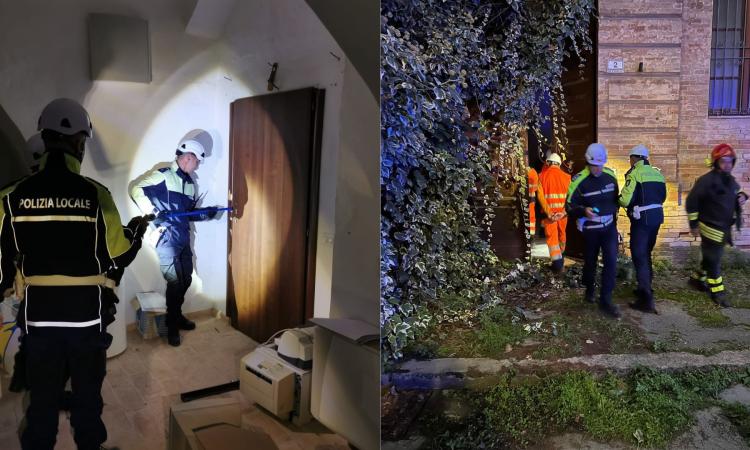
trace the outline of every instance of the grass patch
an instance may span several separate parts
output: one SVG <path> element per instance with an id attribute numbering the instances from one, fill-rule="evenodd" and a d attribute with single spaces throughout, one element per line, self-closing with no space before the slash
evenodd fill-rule
<path id="1" fill-rule="evenodd" d="M 640 368 L 624 378 L 609 374 L 599 379 L 587 372 L 576 371 L 546 376 L 517 376 L 505 374 L 496 385 L 484 391 L 459 391 L 444 394 L 452 401 L 462 402 L 463 415 L 433 413 L 424 417 L 422 435 L 429 437 L 424 448 L 496 448 L 501 442 L 503 446 L 523 446 L 540 442 L 549 435 L 575 428 L 597 439 L 607 441 L 614 440 L 645 447 L 662 447 L 692 422 L 694 412 L 707 406 L 721 404 L 717 398 L 718 393 L 735 383 L 747 383 L 750 379 L 750 371 L 733 372 L 723 368 L 696 370 L 675 374 L 662 373 L 651 369 Z M 748 416 L 737 413 L 738 420 L 746 421 Z"/>
<path id="2" fill-rule="evenodd" d="M 506 306 L 500 305 L 482 311 L 471 325 L 453 322 L 442 323 L 431 326 L 404 350 L 406 358 L 426 359 L 438 357 L 479 357 L 502 358 L 508 344 L 515 345 L 530 335 L 518 324 L 512 322 L 513 315 Z"/>
<path id="3" fill-rule="evenodd" d="M 505 309 L 496 307 L 484 313 L 480 316 L 479 327 L 475 332 L 475 337 L 478 344 L 478 349 L 483 356 L 498 358 L 503 354 L 508 344 L 514 344 L 524 339 L 529 334 L 520 326 L 512 323 L 511 316 Z"/>
<path id="4" fill-rule="evenodd" d="M 724 414 L 736 428 L 747 444 L 750 446 L 750 409 L 744 405 L 736 403 L 726 404 L 722 405 L 722 410 Z"/>
<path id="5" fill-rule="evenodd" d="M 654 289 L 654 295 L 657 300 L 669 300 L 683 305 L 687 313 L 695 318 L 702 327 L 725 327 L 730 325 L 730 319 L 721 313 L 721 308 L 713 303 L 708 297 L 706 293 L 685 289 L 675 290 L 658 287 Z"/>

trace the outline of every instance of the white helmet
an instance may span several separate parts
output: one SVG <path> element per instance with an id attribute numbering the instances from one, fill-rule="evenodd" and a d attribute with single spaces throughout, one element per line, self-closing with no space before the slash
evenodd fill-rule
<path id="1" fill-rule="evenodd" d="M 560 165 L 562 161 L 560 156 L 556 153 L 552 153 L 547 156 L 546 161 Z"/>
<path id="2" fill-rule="evenodd" d="M 193 129 L 184 135 L 179 142 L 176 152 L 178 156 L 184 152 L 191 152 L 202 162 L 206 156 L 207 152 L 210 156 L 213 146 L 213 139 L 210 133 L 201 129 Z"/>
<path id="3" fill-rule="evenodd" d="M 634 147 L 630 150 L 629 156 L 637 156 L 645 158 L 649 158 L 649 152 L 647 147 L 641 144 L 639 144 Z"/>
<path id="4" fill-rule="evenodd" d="M 590 165 L 598 166 L 602 166 L 606 164 L 607 160 L 607 151 L 603 144 L 597 143 L 591 143 L 587 148 L 585 155 L 586 162 Z"/>
<path id="5" fill-rule="evenodd" d="M 38 131 L 45 130 L 52 130 L 64 135 L 74 135 L 82 131 L 87 137 L 91 138 L 93 134 L 92 125 L 88 113 L 79 103 L 74 100 L 66 98 L 59 98 L 49 103 L 43 110 L 38 121 Z"/>
<path id="6" fill-rule="evenodd" d="M 176 152 L 178 156 L 182 154 L 187 152 L 192 153 L 196 156 L 199 161 L 203 161 L 205 154 L 205 149 L 201 143 L 196 140 L 192 139 L 182 139 L 178 145 Z"/>

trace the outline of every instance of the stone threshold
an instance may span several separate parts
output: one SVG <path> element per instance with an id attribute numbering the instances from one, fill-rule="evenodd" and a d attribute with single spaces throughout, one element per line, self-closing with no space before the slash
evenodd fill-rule
<path id="1" fill-rule="evenodd" d="M 673 372 L 712 366 L 731 368 L 750 367 L 750 349 L 740 351 L 723 351 L 713 355 L 707 356 L 684 352 L 647 353 L 639 354 L 601 354 L 552 360 L 516 359 L 499 360 L 487 358 L 445 358 L 421 361 L 412 360 L 402 363 L 394 371 L 381 374 L 381 386 L 392 385 L 402 389 L 452 389 L 470 387 L 493 376 L 513 370 L 523 373 L 533 373 L 537 371 L 563 371 L 575 369 L 594 371 L 609 371 L 619 374 L 624 374 L 638 367 L 647 367 L 663 371 Z"/>

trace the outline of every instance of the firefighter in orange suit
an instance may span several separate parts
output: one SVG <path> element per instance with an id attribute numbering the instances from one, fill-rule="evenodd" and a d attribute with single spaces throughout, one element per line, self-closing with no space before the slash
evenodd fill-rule
<path id="1" fill-rule="evenodd" d="M 556 153 L 550 153 L 546 159 L 547 167 L 540 176 L 539 187 L 545 200 L 548 211 L 547 216 L 543 221 L 546 239 L 549 250 L 551 262 L 551 269 L 558 274 L 563 270 L 564 261 L 563 254 L 565 250 L 567 218 L 565 211 L 565 199 L 572 177 L 561 169 L 561 157 Z"/>

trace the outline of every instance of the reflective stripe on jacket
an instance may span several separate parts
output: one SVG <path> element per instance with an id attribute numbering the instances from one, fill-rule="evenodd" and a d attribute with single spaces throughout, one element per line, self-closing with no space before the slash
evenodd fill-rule
<path id="1" fill-rule="evenodd" d="M 571 176 L 563 171 L 556 165 L 552 165 L 543 171 L 540 177 L 540 186 L 543 190 L 546 202 L 551 212 L 554 213 L 563 212 L 565 209 L 565 201 L 568 189 L 571 182 Z"/>
<path id="2" fill-rule="evenodd" d="M 573 220 L 585 217 L 585 208 L 589 207 L 598 209 L 597 214 L 602 217 L 611 216 L 616 217 L 619 209 L 618 198 L 619 191 L 615 172 L 605 166 L 602 173 L 599 177 L 594 177 L 587 167 L 572 178 L 566 198 L 566 212 Z M 586 228 L 602 225 L 601 222 L 586 221 L 582 226 Z"/>
<path id="3" fill-rule="evenodd" d="M 620 206 L 627 208 L 629 216 L 640 223 L 651 225 L 663 224 L 664 217 L 663 210 L 652 205 L 662 205 L 666 199 L 666 180 L 659 170 L 650 165 L 647 160 L 638 162 L 625 174 L 625 184 L 621 191 L 618 199 Z M 651 207 L 639 213 L 640 218 L 636 218 L 633 213 L 635 207 Z"/>
<path id="4" fill-rule="evenodd" d="M 22 179 L 0 192 L 0 293 L 13 284 L 17 266 L 26 277 L 58 275 L 70 277 L 87 277 L 101 275 L 130 263 L 140 247 L 140 240 L 132 241 L 126 235 L 120 222 L 120 215 L 107 188 L 97 182 L 79 174 L 80 164 L 75 158 L 56 149 L 42 157 L 39 172 Z M 103 288 L 97 285 L 49 286 L 33 286 L 26 288 L 18 319 L 19 324 L 29 326 L 75 327 L 102 326 Z"/>
<path id="5" fill-rule="evenodd" d="M 144 214 L 155 212 L 185 212 L 193 210 L 196 205 L 196 190 L 192 177 L 180 169 L 175 160 L 169 167 L 158 169 L 151 172 L 133 186 L 130 192 L 132 198 Z M 157 250 L 161 256 L 172 256 L 178 254 L 185 248 L 190 248 L 191 239 L 190 222 L 208 219 L 208 215 L 203 215 L 170 217 L 166 219 L 158 218 L 153 222 L 153 226 L 165 226 L 165 231 L 161 236 L 157 244 Z"/>
<path id="6" fill-rule="evenodd" d="M 741 190 L 739 185 L 733 176 L 722 172 L 717 169 L 713 169 L 697 179 L 686 200 L 686 209 L 691 229 L 701 228 L 701 234 L 718 242 L 724 242 L 726 237 L 730 237 L 731 227 L 737 219 L 736 214 L 738 207 L 738 201 L 737 197 Z"/>

